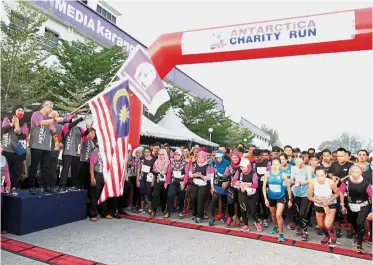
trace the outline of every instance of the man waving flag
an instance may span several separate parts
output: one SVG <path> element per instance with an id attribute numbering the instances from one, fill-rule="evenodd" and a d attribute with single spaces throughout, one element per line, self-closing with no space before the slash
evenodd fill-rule
<path id="1" fill-rule="evenodd" d="M 105 183 L 104 188 L 98 202 L 99 204 L 110 197 L 120 197 L 123 193 L 123 189 L 125 180 L 128 155 L 127 151 L 129 130 L 130 108 L 129 83 L 127 79 L 123 79 L 115 83 L 88 102 L 92 113 L 93 119 L 96 124 L 97 137 L 101 155 L 103 162 L 103 172 Z"/>

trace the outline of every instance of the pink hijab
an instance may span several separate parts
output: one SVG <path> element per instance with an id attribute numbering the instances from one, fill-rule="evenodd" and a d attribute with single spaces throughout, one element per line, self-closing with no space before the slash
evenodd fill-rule
<path id="1" fill-rule="evenodd" d="M 203 151 L 199 151 L 197 155 L 196 161 L 198 166 L 201 167 L 206 165 L 207 163 L 207 153 Z M 201 165 L 198 161 L 198 157 L 200 156 L 204 158 L 204 162 L 201 163 Z"/>
<path id="2" fill-rule="evenodd" d="M 167 152 L 165 149 L 161 149 L 158 154 L 158 158 L 155 163 L 156 165 L 157 170 L 160 172 L 164 172 L 168 170 L 169 164 L 169 160 Z M 163 154 L 163 157 L 160 157 L 159 155 L 162 154 Z"/>

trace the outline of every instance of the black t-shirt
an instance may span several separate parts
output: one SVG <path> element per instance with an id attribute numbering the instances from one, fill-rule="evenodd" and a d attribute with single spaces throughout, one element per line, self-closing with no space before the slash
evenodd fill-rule
<path id="1" fill-rule="evenodd" d="M 328 167 L 323 164 L 323 162 L 321 162 L 320 165 L 321 166 L 326 169 L 326 172 L 327 174 L 330 173 L 330 168 L 332 167 L 333 163 Z"/>
<path id="2" fill-rule="evenodd" d="M 349 162 L 347 162 L 343 165 L 341 165 L 337 162 L 333 162 L 330 168 L 329 169 L 329 173 L 330 173 L 335 176 L 340 178 L 340 179 L 345 177 L 349 174 L 349 170 L 353 163 Z"/>
<path id="3" fill-rule="evenodd" d="M 363 172 L 363 174 L 362 174 L 364 179 L 368 179 L 367 180 L 372 186 L 372 169 L 368 169 L 370 170 Z"/>

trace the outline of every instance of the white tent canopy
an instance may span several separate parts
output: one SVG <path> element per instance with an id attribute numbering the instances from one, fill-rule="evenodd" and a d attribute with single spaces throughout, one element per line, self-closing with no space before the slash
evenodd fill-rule
<path id="1" fill-rule="evenodd" d="M 165 128 L 153 122 L 143 115 L 142 117 L 141 132 L 141 136 L 153 137 L 158 138 L 169 139 L 173 140 L 188 141 L 189 139 L 183 135 L 175 132 L 172 132 Z"/>
<path id="2" fill-rule="evenodd" d="M 198 143 L 202 145 L 216 147 L 219 145 L 218 144 L 208 141 L 202 138 L 189 130 L 182 122 L 181 118 L 176 115 L 172 107 L 168 109 L 165 115 L 159 123 L 157 124 L 173 132 L 174 134 L 181 135 L 189 139 L 190 141 Z"/>

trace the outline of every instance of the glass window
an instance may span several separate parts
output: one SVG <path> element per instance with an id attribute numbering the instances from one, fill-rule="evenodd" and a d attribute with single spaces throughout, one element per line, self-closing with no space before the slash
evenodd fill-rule
<path id="1" fill-rule="evenodd" d="M 51 51 L 49 50 L 57 49 L 58 46 L 59 34 L 47 28 L 45 30 L 46 43 L 45 41 L 45 49 Z"/>
<path id="2" fill-rule="evenodd" d="M 105 9 L 98 5 L 97 6 L 97 13 L 98 13 L 105 18 L 114 23 L 116 23 L 116 17 L 109 12 Z"/>

